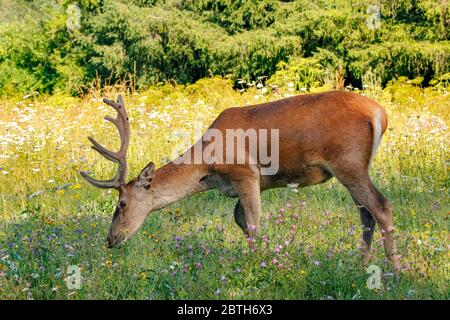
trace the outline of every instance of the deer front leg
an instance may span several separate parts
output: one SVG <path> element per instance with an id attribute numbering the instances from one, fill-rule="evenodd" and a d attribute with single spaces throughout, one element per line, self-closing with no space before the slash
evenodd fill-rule
<path id="1" fill-rule="evenodd" d="M 248 239 L 249 245 L 253 251 L 255 248 L 255 238 L 259 227 L 261 207 L 261 201 L 259 179 L 248 179 L 235 184 L 239 196 L 239 200 L 235 209 L 235 217 L 236 221 L 244 231 Z"/>
<path id="2" fill-rule="evenodd" d="M 235 221 L 238 225 L 243 231 L 246 236 L 247 237 L 248 237 L 247 228 L 247 224 L 245 218 L 245 213 L 240 201 L 241 200 L 238 200 L 235 207 L 234 211 L 234 215 Z"/>

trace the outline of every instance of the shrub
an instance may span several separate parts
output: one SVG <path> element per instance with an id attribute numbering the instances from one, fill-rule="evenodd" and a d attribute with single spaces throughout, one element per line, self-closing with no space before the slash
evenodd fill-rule
<path id="1" fill-rule="evenodd" d="M 251 81 L 261 76 L 270 76 L 282 70 L 276 68 L 282 61 L 297 66 L 299 74 L 296 81 L 301 86 L 312 87 L 322 83 L 331 83 L 339 89 L 345 81 L 358 86 L 369 76 L 384 85 L 390 80 L 399 76 L 413 78 L 424 76 L 424 84 L 449 72 L 450 50 L 450 11 L 447 4 L 428 0 L 410 0 L 380 1 L 381 24 L 379 29 L 371 30 L 367 25 L 367 3 L 362 1 L 336 0 L 309 1 L 305 0 L 285 1 L 265 0 L 261 1 L 231 0 L 168 1 L 156 0 L 82 0 L 77 2 L 70 0 L 18 0 L 3 7 L 4 18 L 0 24 L 0 95 L 35 91 L 51 93 L 61 91 L 75 95 L 87 91 L 94 81 L 102 85 L 119 82 L 134 88 L 143 88 L 162 82 L 193 83 L 199 79 L 216 75 Z M 68 22 L 77 26 L 68 28 Z"/>

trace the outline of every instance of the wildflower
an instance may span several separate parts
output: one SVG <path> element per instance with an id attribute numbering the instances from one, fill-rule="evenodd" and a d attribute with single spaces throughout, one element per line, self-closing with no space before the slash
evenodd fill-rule
<path id="1" fill-rule="evenodd" d="M 273 264 L 277 264 L 278 262 L 278 260 L 277 259 L 273 259 L 272 262 Z"/>
<path id="2" fill-rule="evenodd" d="M 202 263 L 200 262 L 196 262 L 196 265 L 195 265 L 197 269 L 201 269 L 202 267 Z"/>
<path id="3" fill-rule="evenodd" d="M 44 221 L 46 224 L 51 225 L 55 223 L 55 221 L 53 219 L 46 217 L 45 216 Z"/>
<path id="4" fill-rule="evenodd" d="M 264 260 L 261 264 L 261 268 L 265 268 L 267 265 L 265 261 Z"/>
<path id="5" fill-rule="evenodd" d="M 293 184 L 288 184 L 287 187 L 291 189 L 292 192 L 297 193 L 299 192 L 298 188 L 299 184 L 297 183 L 291 183 Z"/>
<path id="6" fill-rule="evenodd" d="M 412 289 L 411 289 L 407 292 L 407 296 L 410 297 L 414 296 L 416 294 L 416 290 Z"/>
<path id="7" fill-rule="evenodd" d="M 316 260 L 313 262 L 316 266 L 319 266 L 321 264 L 320 261 Z"/>
<path id="8" fill-rule="evenodd" d="M 50 235 L 46 238 L 50 241 L 54 239 L 57 238 L 57 235 L 53 233 L 53 234 Z"/>

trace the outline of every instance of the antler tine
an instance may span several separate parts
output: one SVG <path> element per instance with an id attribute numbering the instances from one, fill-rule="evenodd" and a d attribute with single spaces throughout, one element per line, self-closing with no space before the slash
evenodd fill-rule
<path id="1" fill-rule="evenodd" d="M 116 102 L 112 100 L 105 98 L 104 97 L 103 102 L 111 106 L 115 109 L 118 110 L 119 105 L 120 101 L 119 101 L 120 99 L 123 103 L 123 99 L 119 98 L 118 97 L 118 102 Z M 121 97 L 121 95 L 118 96 Z"/>
<path id="2" fill-rule="evenodd" d="M 130 129 L 128 116 L 125 108 L 123 99 L 121 94 L 118 97 L 118 101 L 114 107 L 118 113 L 116 120 L 117 124 L 117 128 L 118 128 L 121 139 L 121 145 L 118 154 L 125 156 L 128 148 L 130 133 Z"/>
<path id="3" fill-rule="evenodd" d="M 109 160 L 116 162 L 120 161 L 119 160 L 119 158 L 116 152 L 111 151 L 107 149 L 100 144 L 94 139 L 92 137 L 88 137 L 88 140 L 93 144 L 92 148 Z"/>
<path id="4" fill-rule="evenodd" d="M 81 171 L 80 172 L 80 173 L 85 180 L 94 186 L 100 188 L 106 189 L 111 188 L 115 188 L 120 187 L 118 186 L 116 177 L 112 178 L 114 179 L 104 181 L 95 179 L 88 175 L 87 172 Z"/>
<path id="5" fill-rule="evenodd" d="M 116 119 L 108 116 L 104 119 L 111 122 L 118 128 L 121 143 L 119 151 L 115 152 L 104 147 L 91 137 L 88 137 L 89 141 L 93 144 L 92 148 L 109 160 L 118 163 L 118 168 L 115 176 L 113 179 L 104 181 L 94 179 L 85 172 L 79 172 L 88 182 L 97 187 L 102 188 L 118 188 L 126 182 L 127 168 L 126 156 L 129 143 L 130 133 L 130 129 L 129 122 L 122 95 L 119 95 L 117 102 L 107 99 L 103 99 L 104 102 L 114 108 L 118 113 Z"/>
<path id="6" fill-rule="evenodd" d="M 119 172 L 119 180 L 121 184 L 125 183 L 125 179 L 127 174 L 127 164 L 126 159 L 129 142 L 130 134 L 130 130 L 129 119 L 125 108 L 124 101 L 122 95 L 119 95 L 117 103 L 114 103 L 113 107 L 118 113 L 115 119 L 114 123 L 118 129 L 120 137 L 121 143 L 119 151 L 116 153 L 118 157 L 119 163 L 118 174 Z"/>

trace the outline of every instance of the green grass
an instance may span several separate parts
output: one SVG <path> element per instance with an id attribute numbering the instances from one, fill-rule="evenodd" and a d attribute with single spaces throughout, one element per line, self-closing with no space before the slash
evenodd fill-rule
<path id="1" fill-rule="evenodd" d="M 250 252 L 241 230 L 235 224 L 232 213 L 236 200 L 227 198 L 214 191 L 188 198 L 150 215 L 140 232 L 131 240 L 117 249 L 107 250 L 105 240 L 116 199 L 115 191 L 98 190 L 82 182 L 77 172 L 88 169 L 105 177 L 113 173 L 114 167 L 89 150 L 86 136 L 92 134 L 100 141 L 107 141 L 113 127 L 103 125 L 101 120 L 109 109 L 99 110 L 100 103 L 89 98 L 79 100 L 62 96 L 43 97 L 35 100 L 11 100 L 1 102 L 0 152 L 0 299 L 345 299 L 449 299 L 449 187 L 448 164 L 449 160 L 448 133 L 450 93 L 442 89 L 422 89 L 406 83 L 400 83 L 381 91 L 366 92 L 387 108 L 390 122 L 371 171 L 374 182 L 393 204 L 398 245 L 405 271 L 398 277 L 393 276 L 390 265 L 385 258 L 378 230 L 374 242 L 372 263 L 381 267 L 383 288 L 371 291 L 366 285 L 368 277 L 359 257 L 360 229 L 359 215 L 347 191 L 334 179 L 322 185 L 301 189 L 297 192 L 288 188 L 263 192 L 262 230 L 257 240 L 258 253 Z M 177 130 L 191 130 L 190 123 L 203 113 L 205 127 L 225 107 L 276 99 L 290 91 L 282 88 L 279 95 L 255 90 L 240 94 L 232 90 L 226 81 L 212 78 L 185 88 L 165 86 L 125 97 L 132 124 L 130 155 L 130 172 L 135 175 L 150 159 L 160 164 L 170 157 L 171 133 Z M 65 284 L 66 270 L 69 265 L 79 265 L 82 275 L 81 290 L 69 290 Z M 102 95 L 115 96 L 114 91 Z"/>

